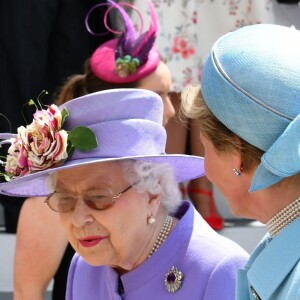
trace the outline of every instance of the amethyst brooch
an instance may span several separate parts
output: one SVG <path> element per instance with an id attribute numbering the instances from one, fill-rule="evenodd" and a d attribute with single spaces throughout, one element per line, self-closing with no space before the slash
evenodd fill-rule
<path id="1" fill-rule="evenodd" d="M 184 276 L 182 272 L 177 269 L 176 267 L 172 266 L 165 275 L 164 281 L 165 285 L 166 288 L 169 293 L 174 293 L 181 288 Z"/>

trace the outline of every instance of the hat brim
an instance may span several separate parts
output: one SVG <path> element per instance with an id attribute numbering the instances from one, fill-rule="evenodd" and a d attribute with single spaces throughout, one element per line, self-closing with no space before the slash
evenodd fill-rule
<path id="1" fill-rule="evenodd" d="M 205 174 L 204 169 L 204 158 L 198 156 L 184 155 L 179 155 L 175 154 L 173 155 L 141 156 L 120 157 L 112 158 L 90 158 L 67 161 L 62 166 L 41 171 L 20 177 L 0 184 L 0 193 L 11 196 L 26 197 L 46 196 L 52 192 L 47 184 L 47 179 L 50 174 L 63 170 L 82 166 L 92 164 L 104 162 L 109 162 L 127 160 L 139 160 L 150 161 L 156 163 L 166 163 L 170 165 L 174 171 L 175 178 L 178 183 L 191 180 L 195 178 L 203 176 Z"/>

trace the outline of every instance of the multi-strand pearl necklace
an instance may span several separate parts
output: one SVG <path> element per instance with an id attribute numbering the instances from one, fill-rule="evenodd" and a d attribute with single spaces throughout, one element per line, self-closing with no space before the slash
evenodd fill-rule
<path id="1" fill-rule="evenodd" d="M 155 242 L 155 243 L 148 256 L 148 258 L 157 251 L 157 250 L 164 241 L 165 241 L 169 234 L 171 230 L 173 222 L 173 218 L 172 217 L 168 215 L 165 220 L 163 225 Z"/>
<path id="2" fill-rule="evenodd" d="M 296 199 L 291 203 L 274 216 L 268 221 L 266 225 L 271 236 L 273 238 L 282 230 L 292 222 L 298 217 L 300 216 L 300 197 Z"/>

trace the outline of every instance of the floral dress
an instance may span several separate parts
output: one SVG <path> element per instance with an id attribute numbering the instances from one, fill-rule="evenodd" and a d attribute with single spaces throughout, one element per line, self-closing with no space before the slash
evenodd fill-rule
<path id="1" fill-rule="evenodd" d="M 195 84 L 199 84 L 203 64 L 214 42 L 221 36 L 226 33 L 246 25 L 261 23 L 274 23 L 273 6 L 272 0 L 152 0 L 159 22 L 159 30 L 156 44 L 162 55 L 166 60 L 171 71 L 174 91 L 179 92 L 190 83 Z M 131 2 L 139 9 L 144 19 L 144 31 L 148 29 L 149 13 L 147 1 L 143 0 L 132 0 Z M 132 12 L 132 18 L 135 24 L 140 24 L 136 14 Z"/>

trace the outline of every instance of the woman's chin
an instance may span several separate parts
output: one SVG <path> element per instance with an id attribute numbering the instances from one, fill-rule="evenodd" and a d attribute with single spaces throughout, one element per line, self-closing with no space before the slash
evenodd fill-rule
<path id="1" fill-rule="evenodd" d="M 99 259 L 99 256 L 101 256 L 101 254 L 95 255 L 97 256 L 93 255 L 86 255 L 79 253 L 79 255 L 81 255 L 84 260 L 90 265 L 95 266 L 108 265 L 108 262 L 106 262 L 102 259 L 104 258 Z"/>

